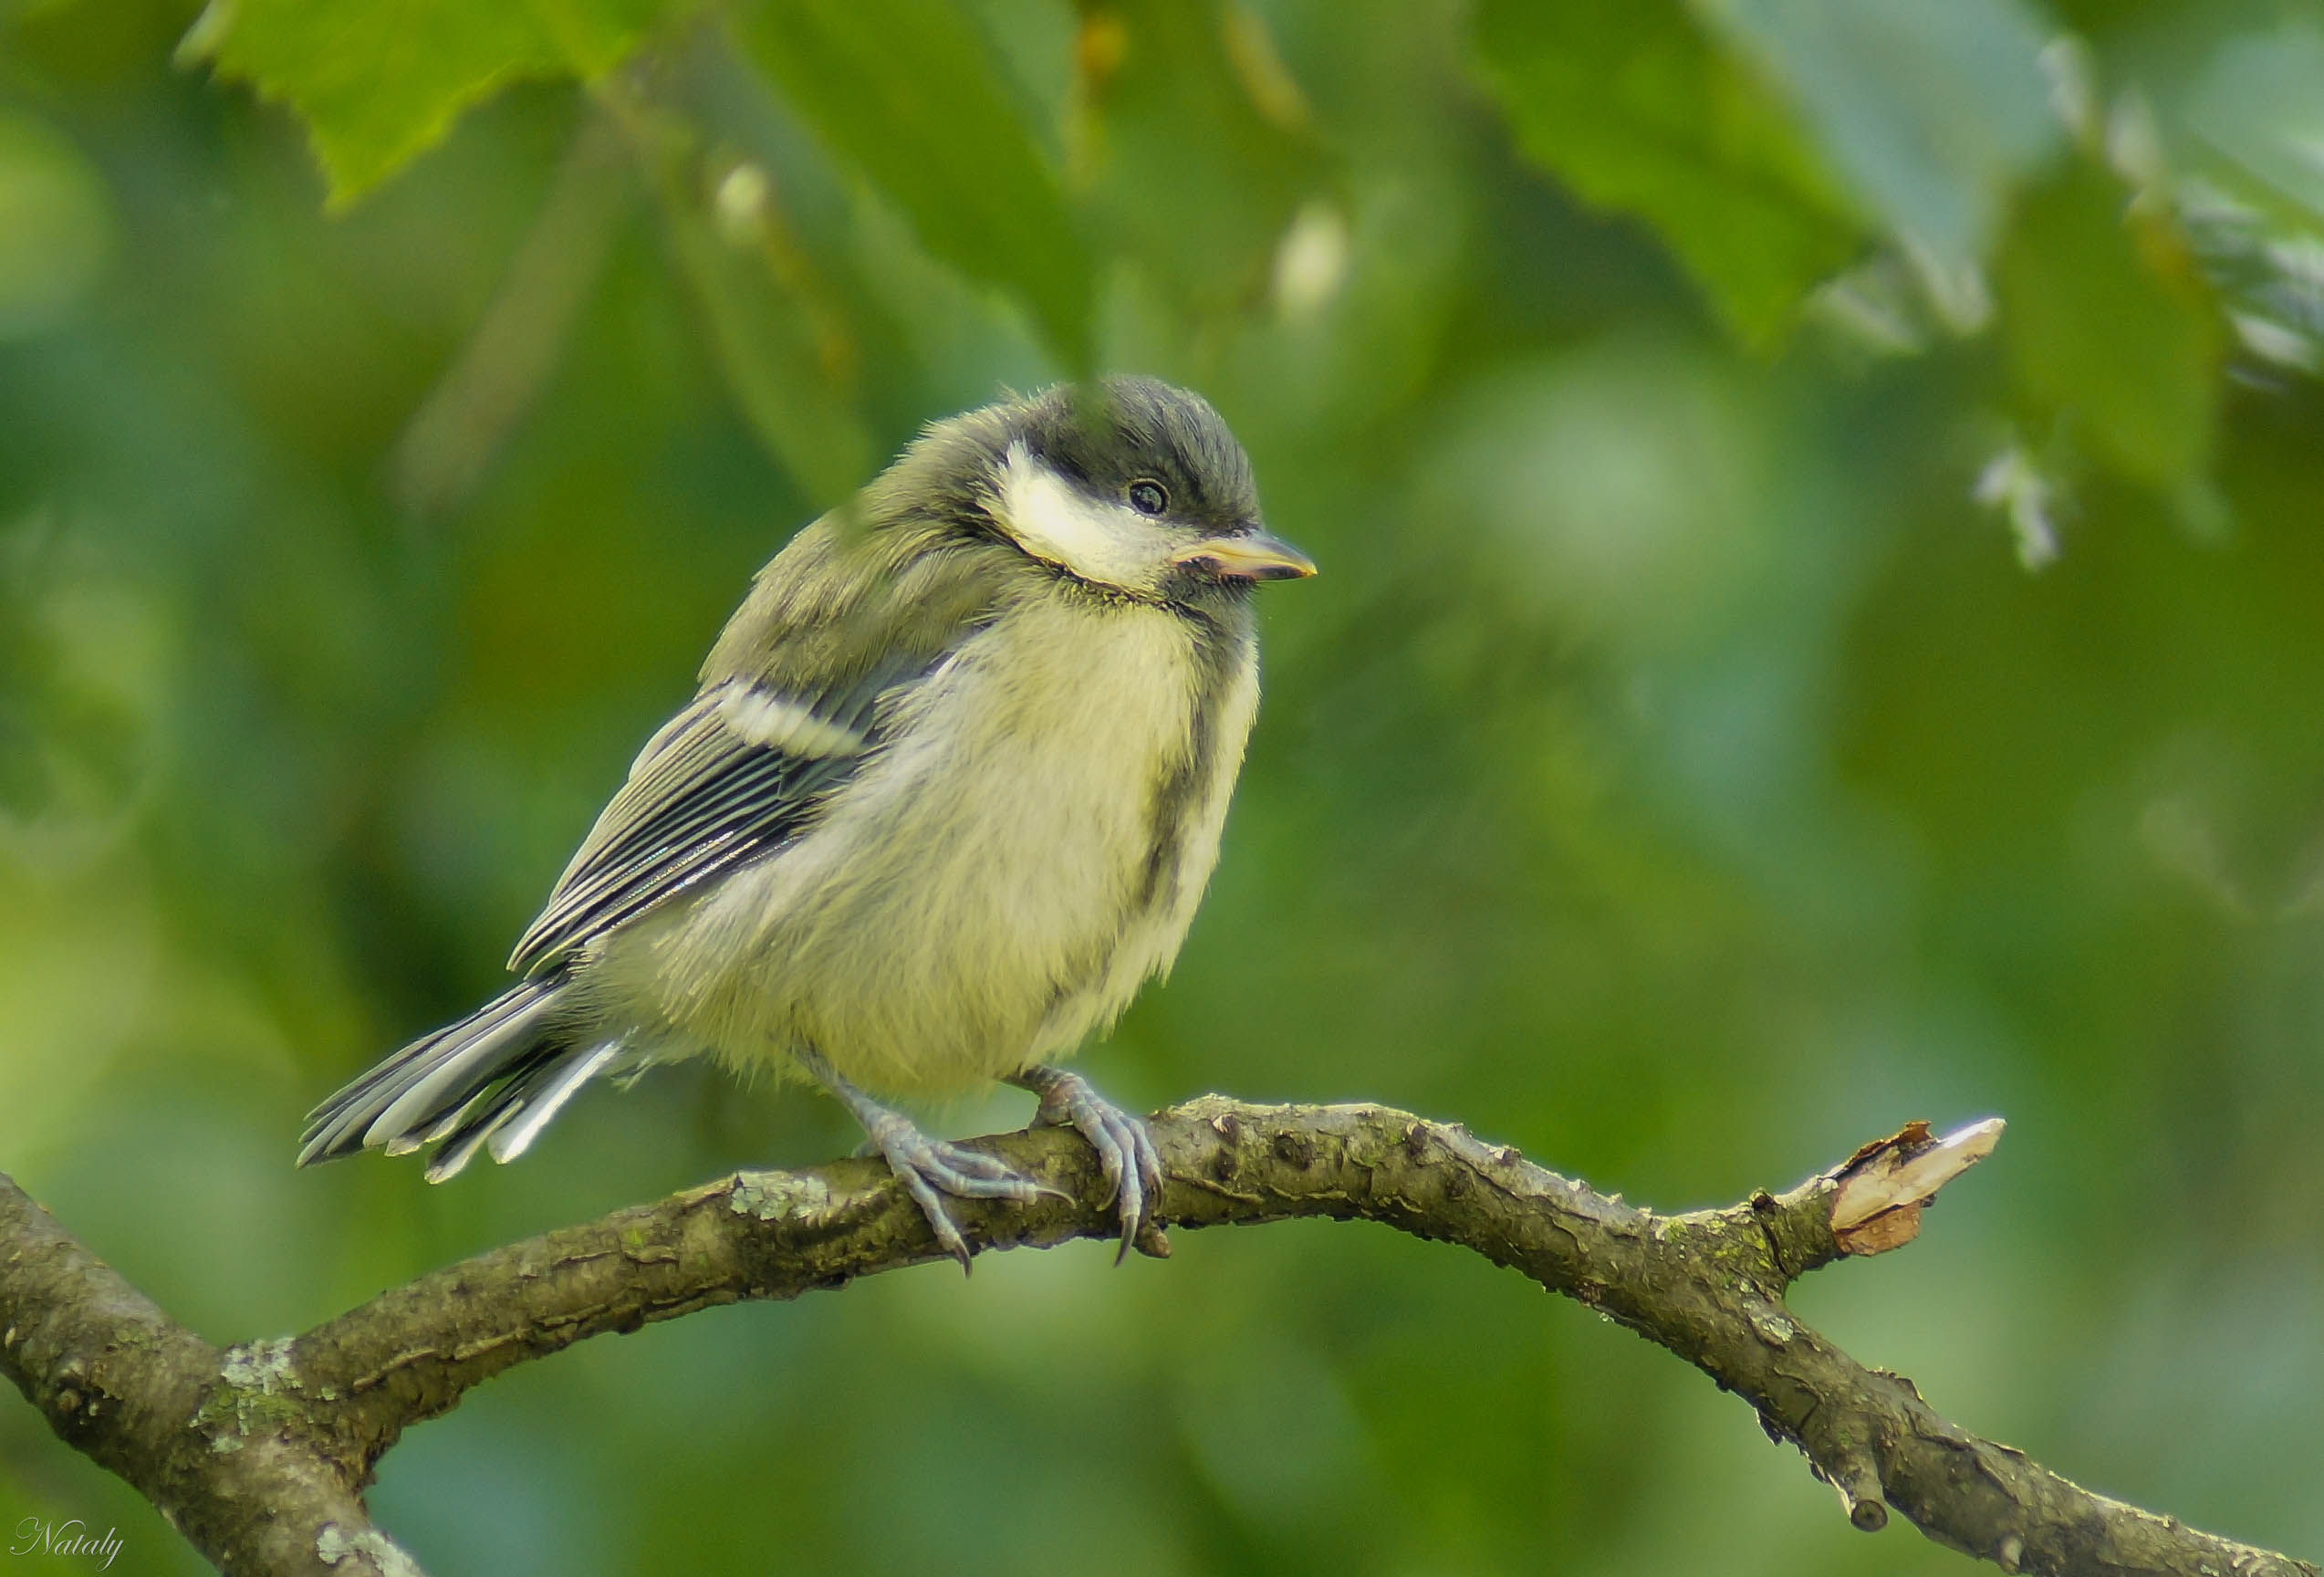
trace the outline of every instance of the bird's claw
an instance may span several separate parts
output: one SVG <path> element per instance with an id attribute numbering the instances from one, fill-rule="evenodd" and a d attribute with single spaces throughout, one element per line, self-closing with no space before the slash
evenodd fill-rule
<path id="1" fill-rule="evenodd" d="M 995 1156 L 956 1144 L 929 1139 L 906 1119 L 893 1112 L 881 1112 L 880 1119 L 868 1125 L 871 1143 L 922 1211 L 943 1250 L 969 1272 L 972 1260 L 967 1244 L 943 1206 L 943 1198 L 996 1198 L 1027 1203 L 1046 1194 L 1063 1196 L 1060 1191 L 1022 1175 Z"/>
<path id="2" fill-rule="evenodd" d="M 1081 1134 L 1096 1151 L 1108 1189 L 1102 1204 L 1117 1206 L 1122 1227 L 1115 1262 L 1120 1263 L 1133 1246 L 1154 1258 L 1167 1258 L 1170 1245 L 1154 1218 L 1162 1196 L 1163 1174 L 1159 1153 L 1144 1121 L 1105 1100 L 1080 1075 L 1038 1066 L 1011 1080 L 1039 1096 L 1034 1125 L 1068 1127 Z"/>

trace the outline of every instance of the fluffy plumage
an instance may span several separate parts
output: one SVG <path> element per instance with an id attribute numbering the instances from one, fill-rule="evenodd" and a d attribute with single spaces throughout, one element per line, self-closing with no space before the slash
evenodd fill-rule
<path id="1" fill-rule="evenodd" d="M 1116 380 L 1002 403 L 933 425 L 846 508 L 807 527 L 767 565 L 709 654 L 695 699 L 649 741 L 510 958 L 523 981 L 474 1015 L 401 1050 L 316 1110 L 300 1161 L 442 1141 L 430 1178 L 453 1174 L 484 1144 L 503 1161 L 523 1152 L 558 1107 L 593 1077 L 709 1051 L 741 1070 L 828 1068 L 837 1092 L 937 1093 L 1029 1070 L 1111 1024 L 1144 980 L 1169 969 L 1210 873 L 1259 690 L 1250 586 L 1312 568 L 1262 530 L 1247 460 L 1214 412 L 1197 397 L 1147 380 Z"/>

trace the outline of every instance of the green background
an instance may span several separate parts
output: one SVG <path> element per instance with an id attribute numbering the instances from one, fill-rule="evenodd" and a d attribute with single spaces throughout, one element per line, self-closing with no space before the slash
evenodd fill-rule
<path id="1" fill-rule="evenodd" d="M 1216 882 L 1177 970 L 1082 1067 L 1117 1098 L 1374 1099 L 1450 1118 L 1641 1203 L 1683 1207 L 1790 1183 L 1908 1120 L 2007 1116 L 2010 1134 L 1903 1253 L 1814 1277 L 1797 1307 L 1860 1359 L 1907 1373 L 1942 1412 L 2093 1487 L 2265 1545 L 2324 1553 L 2324 404 L 2311 375 L 2324 309 L 2324 15 L 2294 4 L 1981 0 L 813 0 L 724 8 L 641 0 L 0 1 L 0 1164 L 171 1312 L 222 1343 L 292 1332 L 453 1258 L 747 1165 L 815 1161 L 857 1142 L 832 1103 L 683 1068 L 580 1099 L 525 1161 L 429 1189 L 411 1161 L 290 1169 L 301 1112 L 358 1069 L 496 988 L 501 956 L 760 561 L 929 420 L 1090 366 L 1159 373 L 1206 392 L 1252 450 L 1270 519 L 1324 574 L 1264 593 L 1268 689 Z M 892 1276 L 789 1306 L 721 1309 L 513 1372 L 386 1457 L 374 1511 L 433 1572 L 1882 1573 L 1970 1570 L 1900 1523 L 1874 1539 L 1701 1375 L 1513 1276 L 1378 1228 L 1297 1224 L 1201 1237 L 1116 1271 L 1096 1244 Z M 11 1401 L 0 1408 L 0 1537 L 28 1515 L 119 1527 L 124 1572 L 199 1569 L 153 1513 Z M 1022 1123 L 1022 1095 L 923 1114 L 964 1133 Z"/>

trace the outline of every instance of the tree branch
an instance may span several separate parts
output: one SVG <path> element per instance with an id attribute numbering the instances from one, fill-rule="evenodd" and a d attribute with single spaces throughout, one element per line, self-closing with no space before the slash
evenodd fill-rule
<path id="1" fill-rule="evenodd" d="M 421 1577 L 418 1568 L 370 1523 L 345 1455 L 328 1449 L 328 1416 L 305 1405 L 281 1405 L 237 1350 L 225 1354 L 176 1322 L 61 1228 L 8 1177 L 0 1174 L 0 1366 L 63 1440 L 120 1477 L 152 1502 L 170 1525 L 225 1572 L 349 1577 Z"/>
<path id="2" fill-rule="evenodd" d="M 877 1161 L 846 1160 L 797 1173 L 749 1173 L 486 1253 L 412 1281 L 297 1337 L 218 1352 L 172 1323 L 0 1177 L 0 1321 L 7 1325 L 2 1365 L 65 1439 L 130 1480 L 213 1560 L 237 1572 L 415 1572 L 363 1519 L 357 1492 L 405 1427 L 450 1409 L 471 1385 L 589 1337 L 745 1299 L 785 1299 L 943 1257 L 917 1210 Z M 1837 1258 L 1899 1248 L 1917 1231 L 1920 1205 L 1998 1141 L 1997 1121 L 1935 1140 L 1918 1123 L 1780 1196 L 1763 1194 L 1725 1209 L 1664 1216 L 1624 1205 L 1446 1125 L 1380 1106 L 1252 1106 L 1213 1095 L 1151 1119 L 1169 1175 L 1162 1217 L 1186 1228 L 1308 1217 L 1367 1219 L 1466 1248 L 1607 1314 L 1686 1360 L 1753 1405 L 1770 1436 L 1797 1444 L 1859 1529 L 1879 1530 L 1893 1507 L 1935 1540 L 2016 1572 L 2318 1577 L 2316 1566 L 2210 1535 L 2088 1491 L 1943 1419 L 1902 1377 L 1862 1367 L 1791 1314 L 1782 1296 L 1796 1279 Z M 1114 1235 L 1093 1155 L 1076 1136 L 1044 1128 L 977 1142 L 1068 1197 L 955 1204 L 962 1233 L 977 1251 Z"/>

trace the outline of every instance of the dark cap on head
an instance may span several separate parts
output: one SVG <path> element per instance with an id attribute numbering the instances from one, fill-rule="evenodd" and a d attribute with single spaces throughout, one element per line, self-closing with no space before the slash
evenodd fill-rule
<path id="1" fill-rule="evenodd" d="M 929 541 L 970 550 L 977 542 L 1005 541 L 1037 565 L 1118 592 L 1173 604 L 1241 595 L 1253 582 L 1310 576 L 1313 561 L 1264 530 L 1249 459 L 1216 411 L 1199 395 L 1151 378 L 1124 376 L 1042 390 L 933 423 L 856 501 L 851 512 L 898 565 Z"/>
<path id="2" fill-rule="evenodd" d="M 1102 379 L 1092 384 L 1055 386 L 1026 401 L 1012 423 L 1016 437 L 1034 456 L 1097 494 L 1116 496 L 1139 478 L 1152 478 L 1167 489 L 1175 518 L 1223 531 L 1259 521 L 1258 499 L 1248 457 L 1217 412 L 1200 395 L 1152 378 L 1125 376 Z"/>

